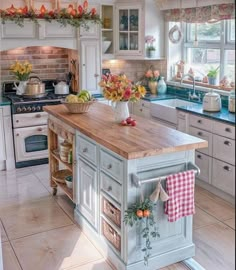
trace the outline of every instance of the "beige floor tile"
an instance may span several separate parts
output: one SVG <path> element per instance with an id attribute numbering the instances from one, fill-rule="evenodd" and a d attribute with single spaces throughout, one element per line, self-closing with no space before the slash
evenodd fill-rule
<path id="1" fill-rule="evenodd" d="M 33 201 L 17 206 L 8 207 L 7 211 L 2 214 L 1 218 L 10 240 L 14 239 L 53 229 L 73 224 L 71 220 L 51 197 L 46 200 Z"/>
<path id="2" fill-rule="evenodd" d="M 1 221 L 0 219 L 0 228 L 1 238 L 1 242 L 5 242 L 8 241 L 8 240 L 5 230 Z"/>
<path id="3" fill-rule="evenodd" d="M 202 209 L 207 213 L 208 213 L 214 217 L 222 221 L 225 220 L 227 220 L 235 217 L 235 208 L 224 201 L 219 201 L 215 200 L 204 194 L 199 192 L 196 192 L 195 197 L 195 201 L 197 206 Z"/>
<path id="4" fill-rule="evenodd" d="M 11 241 L 17 256 L 24 270 L 30 270 L 35 269 L 35 266 L 37 266 L 37 270 L 44 270 L 48 269 L 53 270 L 60 270 L 79 266 L 84 265 L 96 260 L 103 259 L 101 255 L 91 243 L 84 235 L 79 229 L 76 225 L 73 225 L 65 227 L 27 237 Z"/>
<path id="5" fill-rule="evenodd" d="M 2 244 L 3 260 L 3 269 L 6 270 L 21 270 L 21 268 L 16 257 L 12 248 L 9 242 L 5 242 Z"/>
<path id="6" fill-rule="evenodd" d="M 164 268 L 159 269 L 161 270 L 187 270 L 190 268 L 187 268 L 184 264 L 180 263 L 175 263 L 177 264 L 174 264 Z"/>
<path id="7" fill-rule="evenodd" d="M 235 231 L 225 225 L 221 223 L 211 225 L 207 226 L 194 230 L 194 242 L 196 246 L 196 255 L 194 259 L 207 270 L 231 270 L 235 269 Z"/>
<path id="8" fill-rule="evenodd" d="M 193 217 L 193 229 L 195 229 L 208 225 L 216 223 L 218 223 L 218 220 L 208 214 L 198 207 L 196 207 L 196 213 Z"/>
<path id="9" fill-rule="evenodd" d="M 24 177 L 24 182 L 2 186 L 0 189 L 0 215 L 1 217 L 1 212 L 4 211 L 5 207 L 11 206 L 23 203 L 27 201 L 32 200 L 44 198 L 50 196 L 49 192 L 47 190 L 33 174 L 25 176 Z"/>
<path id="10" fill-rule="evenodd" d="M 74 208 L 75 206 L 73 202 L 69 199 L 67 195 L 63 194 L 57 194 L 59 195 L 55 196 L 55 199 L 58 204 L 66 213 L 73 221 L 74 219 Z"/>
<path id="11" fill-rule="evenodd" d="M 231 228 L 235 230 L 235 219 L 230 219 L 225 221 L 224 222 L 224 223 L 231 227 Z"/>
<path id="12" fill-rule="evenodd" d="M 111 268 L 111 266 L 104 260 L 97 260 L 99 261 L 95 261 L 91 263 L 80 266 L 73 268 L 69 269 L 72 270 L 117 270 L 113 268 Z"/>

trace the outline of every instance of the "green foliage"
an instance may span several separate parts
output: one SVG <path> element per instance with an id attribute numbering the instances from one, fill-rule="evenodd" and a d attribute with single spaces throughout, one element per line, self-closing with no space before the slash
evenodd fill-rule
<path id="1" fill-rule="evenodd" d="M 219 67 L 220 69 L 219 65 L 217 68 L 211 67 L 208 71 L 208 72 L 207 76 L 211 78 L 216 78 L 219 72 Z"/>
<path id="2" fill-rule="evenodd" d="M 155 238 L 160 237 L 154 217 L 153 212 L 152 214 L 154 203 L 148 199 L 146 199 L 143 202 L 134 204 L 134 205 L 127 210 L 125 211 L 124 222 L 128 226 L 132 227 L 136 224 L 140 226 L 145 226 L 142 230 L 142 236 L 145 240 L 145 245 L 142 249 L 142 252 L 144 252 L 144 263 L 147 267 L 148 261 L 151 255 L 151 249 L 152 251 L 151 243 L 151 239 Z M 146 217 L 138 217 L 136 212 L 140 210 L 144 211 L 146 210 L 150 211 L 150 215 Z"/>
<path id="3" fill-rule="evenodd" d="M 148 46 L 147 49 L 149 51 L 155 51 L 157 49 L 153 46 Z"/>

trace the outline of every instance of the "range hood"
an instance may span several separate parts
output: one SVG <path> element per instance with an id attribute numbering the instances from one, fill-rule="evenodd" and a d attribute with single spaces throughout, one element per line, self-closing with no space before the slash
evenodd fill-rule
<path id="1" fill-rule="evenodd" d="M 0 34 L 0 50 L 3 51 L 13 49 L 17 47 L 43 46 L 51 46 L 64 48 L 78 50 L 78 38 L 77 40 L 79 30 L 69 25 L 65 27 L 56 22 L 47 22 L 43 20 L 38 20 L 39 24 L 36 24 L 33 22 L 25 20 L 23 28 L 19 26 L 12 22 L 7 22 L 4 24 L 0 24 L 1 29 Z"/>

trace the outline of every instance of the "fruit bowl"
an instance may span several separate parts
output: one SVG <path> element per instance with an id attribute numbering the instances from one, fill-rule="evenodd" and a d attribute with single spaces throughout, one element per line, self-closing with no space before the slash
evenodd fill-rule
<path id="1" fill-rule="evenodd" d="M 61 103 L 67 108 L 70 113 L 75 114 L 80 114 L 88 112 L 90 108 L 96 101 L 97 100 L 90 100 L 92 101 L 77 103 L 70 103 L 65 101 Z"/>

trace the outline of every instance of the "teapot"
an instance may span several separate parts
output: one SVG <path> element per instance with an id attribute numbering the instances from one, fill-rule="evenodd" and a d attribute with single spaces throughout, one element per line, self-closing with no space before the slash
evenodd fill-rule
<path id="1" fill-rule="evenodd" d="M 67 83 L 63 81 L 58 82 L 55 86 L 54 82 L 53 85 L 55 90 L 55 94 L 62 95 L 70 94 L 69 93 L 69 85 L 67 85 Z"/>

